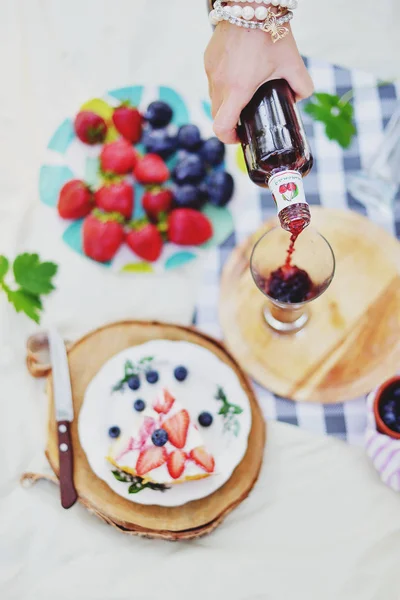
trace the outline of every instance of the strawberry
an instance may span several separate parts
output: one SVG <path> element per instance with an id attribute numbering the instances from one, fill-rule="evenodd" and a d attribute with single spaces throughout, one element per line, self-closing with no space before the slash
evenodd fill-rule
<path id="1" fill-rule="evenodd" d="M 92 191 L 83 181 L 75 179 L 68 182 L 61 189 L 58 202 L 58 211 L 60 216 L 65 219 L 81 219 L 88 215 L 91 211 L 94 203 Z"/>
<path id="2" fill-rule="evenodd" d="M 284 194 L 288 189 L 288 188 L 287 184 L 282 184 L 279 188 L 279 192 L 280 194 Z"/>
<path id="3" fill-rule="evenodd" d="M 121 175 L 130 172 L 134 167 L 138 159 L 138 155 L 128 140 L 122 139 L 117 140 L 117 141 L 105 144 L 100 154 L 100 162 L 102 171 L 108 173 L 112 173 Z"/>
<path id="4" fill-rule="evenodd" d="M 210 220 L 203 214 L 196 210 L 187 208 L 180 208 L 172 211 L 168 218 L 167 226 L 168 228 L 167 233 L 169 241 L 179 245 L 198 245 L 202 244 L 211 238 L 213 234 L 213 229 Z"/>
<path id="5" fill-rule="evenodd" d="M 131 106 L 129 102 L 123 102 L 120 106 L 115 109 L 112 118 L 114 124 L 119 133 L 126 139 L 135 145 L 141 139 L 143 118 L 139 111 L 135 108 Z"/>
<path id="6" fill-rule="evenodd" d="M 80 111 L 77 115 L 74 122 L 74 127 L 77 137 L 83 142 L 87 144 L 92 145 L 104 142 L 107 132 L 107 124 L 103 118 L 95 113 L 90 111 Z"/>
<path id="7" fill-rule="evenodd" d="M 204 446 L 200 446 L 191 450 L 189 457 L 199 466 L 209 473 L 213 473 L 215 466 L 215 462 L 213 456 L 209 454 L 206 450 Z"/>
<path id="8" fill-rule="evenodd" d="M 142 477 L 148 473 L 152 470 L 157 468 L 163 465 L 167 460 L 167 453 L 165 448 L 161 447 L 151 446 L 141 451 L 138 458 L 136 466 L 136 472 L 138 476 Z"/>
<path id="9" fill-rule="evenodd" d="M 184 470 L 186 459 L 186 454 L 181 450 L 175 450 L 168 455 L 167 465 L 169 473 L 173 479 L 178 479 L 182 474 Z"/>
<path id="10" fill-rule="evenodd" d="M 139 221 L 131 223 L 132 230 L 126 235 L 126 242 L 135 254 L 147 261 L 152 262 L 156 261 L 159 257 L 162 251 L 163 243 L 162 237 L 156 226 L 144 219 Z"/>
<path id="11" fill-rule="evenodd" d="M 137 181 L 145 185 L 156 184 L 161 184 L 168 180 L 170 175 L 169 171 L 165 163 L 161 157 L 155 154 L 147 154 L 138 160 L 133 173 Z"/>
<path id="12" fill-rule="evenodd" d="M 169 442 L 177 448 L 181 449 L 185 446 L 188 430 L 190 419 L 189 414 L 186 409 L 181 410 L 173 416 L 164 421 L 162 427 L 166 430 L 168 434 L 168 438 Z"/>
<path id="13" fill-rule="evenodd" d="M 173 199 L 173 194 L 170 189 L 158 187 L 153 187 L 145 192 L 142 198 L 142 204 L 143 208 L 150 220 L 157 221 L 161 213 L 169 212 L 171 208 Z"/>
<path id="14" fill-rule="evenodd" d="M 119 178 L 115 178 L 105 182 L 95 193 L 95 202 L 98 207 L 107 212 L 117 212 L 123 215 L 126 219 L 130 219 L 132 215 L 134 203 L 134 189 L 127 181 Z"/>
<path id="15" fill-rule="evenodd" d="M 153 409 L 157 412 L 167 414 L 170 410 L 175 402 L 175 398 L 165 389 L 163 389 L 161 396 L 158 397 L 153 405 Z"/>
<path id="16" fill-rule="evenodd" d="M 96 209 L 84 220 L 83 227 L 83 249 L 85 254 L 89 257 L 99 262 L 107 262 L 112 259 L 118 250 L 122 243 L 124 238 L 124 232 L 122 224 L 124 218 L 118 213 L 103 213 Z"/>

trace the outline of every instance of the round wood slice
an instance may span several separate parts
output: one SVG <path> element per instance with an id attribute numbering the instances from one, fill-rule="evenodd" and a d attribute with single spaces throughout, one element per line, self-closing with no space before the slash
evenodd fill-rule
<path id="1" fill-rule="evenodd" d="M 400 244 L 384 230 L 355 212 L 314 207 L 312 211 L 312 224 L 330 243 L 336 256 L 337 266 L 334 280 L 324 295 L 310 304 L 310 320 L 303 330 L 294 335 L 277 334 L 268 327 L 264 320 L 262 312 L 266 299 L 253 282 L 249 268 L 250 255 L 254 245 L 262 235 L 277 224 L 274 218 L 232 252 L 223 270 L 219 308 L 219 316 L 227 347 L 245 370 L 258 382 L 275 393 L 295 400 L 329 403 L 339 403 L 365 394 L 397 371 L 400 363 Z"/>
<path id="2" fill-rule="evenodd" d="M 246 377 L 236 362 L 219 342 L 190 328 L 153 322 L 126 321 L 108 325 L 89 334 L 71 346 L 68 352 L 75 416 L 71 429 L 74 455 L 74 481 L 81 502 L 104 520 L 123 530 L 140 535 L 170 539 L 187 539 L 203 535 L 216 527 L 230 511 L 246 498 L 256 481 L 261 467 L 265 442 L 265 424 L 254 394 Z M 106 361 L 122 350 L 155 339 L 184 340 L 205 347 L 233 369 L 249 399 L 252 412 L 252 425 L 246 454 L 226 484 L 208 497 L 176 507 L 143 506 L 121 497 L 111 490 L 108 485 L 96 476 L 91 469 L 79 441 L 77 426 L 80 411 L 88 384 Z M 52 385 L 52 374 L 47 379 L 47 391 L 49 398 L 49 428 L 46 454 L 53 469 L 58 477 L 59 463 Z"/>

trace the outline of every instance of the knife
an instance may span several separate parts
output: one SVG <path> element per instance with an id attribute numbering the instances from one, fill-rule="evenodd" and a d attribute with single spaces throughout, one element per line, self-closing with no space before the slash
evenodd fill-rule
<path id="1" fill-rule="evenodd" d="M 70 425 L 74 418 L 74 413 L 68 360 L 65 345 L 63 340 L 59 333 L 54 329 L 49 331 L 49 346 L 53 375 L 53 392 L 55 408 L 58 438 L 59 458 L 59 474 L 61 501 L 63 508 L 68 509 L 77 501 L 78 497 L 74 484 L 73 477 L 73 451 L 71 439 Z"/>

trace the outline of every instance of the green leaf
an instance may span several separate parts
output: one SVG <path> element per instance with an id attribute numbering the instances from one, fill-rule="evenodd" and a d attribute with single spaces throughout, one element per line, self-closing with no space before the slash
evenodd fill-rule
<path id="1" fill-rule="evenodd" d="M 134 374 L 134 367 L 133 363 L 129 360 L 128 359 L 125 363 L 124 369 L 125 377 L 130 376 L 128 375 Z"/>
<path id="2" fill-rule="evenodd" d="M 220 409 L 218 413 L 218 414 L 223 415 L 227 415 L 229 412 L 229 406 L 228 404 L 224 404 Z"/>
<path id="3" fill-rule="evenodd" d="M 34 321 L 39 324 L 40 322 L 40 311 L 42 308 L 42 304 L 39 296 L 30 293 L 22 289 L 13 291 L 8 288 L 3 288 L 6 292 L 8 300 L 14 305 L 16 312 L 23 312 L 30 318 Z"/>
<path id="4" fill-rule="evenodd" d="M 8 271 L 9 267 L 9 262 L 7 258 L 5 256 L 1 255 L 0 256 L 0 280 L 1 282 L 4 278 L 4 277 Z"/>
<path id="5" fill-rule="evenodd" d="M 230 406 L 234 408 L 235 409 L 231 412 L 234 414 L 241 414 L 243 411 L 243 409 L 236 405 L 232 405 Z"/>
<path id="6" fill-rule="evenodd" d="M 127 482 L 129 481 L 126 476 L 118 471 L 114 470 L 116 471 L 112 471 L 112 473 L 116 480 L 120 481 L 121 482 Z"/>
<path id="7" fill-rule="evenodd" d="M 338 142 L 341 147 L 345 148 L 349 147 L 356 132 L 356 128 L 353 122 L 354 111 L 353 106 L 349 103 L 342 103 L 340 96 L 324 93 L 316 93 L 313 100 L 306 104 L 304 111 L 313 119 L 324 124 L 327 137 L 331 140 Z"/>
<path id="8" fill-rule="evenodd" d="M 133 483 L 133 484 L 129 486 L 128 491 L 129 494 L 133 494 L 137 493 L 141 491 L 146 487 L 139 483 Z"/>
<path id="9" fill-rule="evenodd" d="M 233 432 L 236 438 L 238 436 L 240 429 L 239 421 L 235 420 L 233 426 Z"/>
<path id="10" fill-rule="evenodd" d="M 55 289 L 51 281 L 57 270 L 57 265 L 51 262 L 40 262 L 39 254 L 31 254 L 25 253 L 18 256 L 15 260 L 13 265 L 13 269 L 16 282 L 27 292 L 35 295 L 48 294 Z"/>
<path id="11" fill-rule="evenodd" d="M 145 357 L 141 359 L 140 358 L 139 364 L 143 364 L 152 362 L 154 359 L 154 357 Z"/>
<path id="12" fill-rule="evenodd" d="M 123 387 L 125 382 L 125 380 L 120 380 L 119 382 L 112 387 L 112 391 L 119 391 L 124 388 Z"/>

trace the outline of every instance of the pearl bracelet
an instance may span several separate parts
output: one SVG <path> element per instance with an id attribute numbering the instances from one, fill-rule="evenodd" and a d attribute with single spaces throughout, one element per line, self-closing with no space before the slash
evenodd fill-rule
<path id="1" fill-rule="evenodd" d="M 290 10 L 295 10 L 298 6 L 298 0 L 253 0 L 255 3 L 260 4 L 271 5 L 276 7 L 280 6 L 282 8 L 287 8 Z M 228 2 L 232 2 L 247 3 L 252 0 L 225 0 Z"/>
<path id="2" fill-rule="evenodd" d="M 274 13 L 271 8 L 261 7 L 254 9 L 250 6 L 241 7 L 239 6 L 223 6 L 221 0 L 216 0 L 214 4 L 214 8 L 209 15 L 210 22 L 214 27 L 220 22 L 225 20 L 237 26 L 249 29 L 260 29 L 271 34 L 272 41 L 274 43 L 283 38 L 289 33 L 289 30 L 282 26 L 293 18 L 293 13 L 286 8 L 281 11 Z M 251 20 L 255 16 L 260 22 Z"/>

